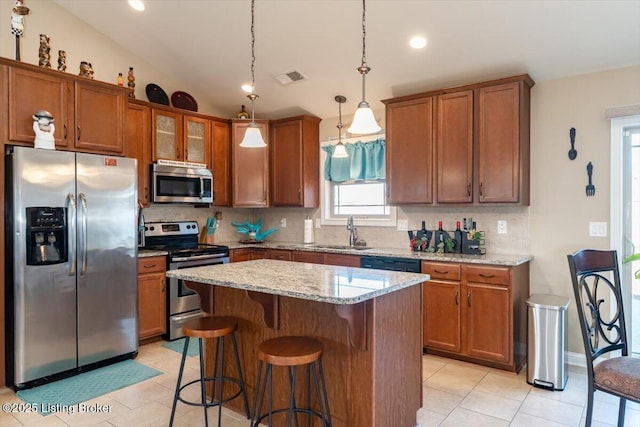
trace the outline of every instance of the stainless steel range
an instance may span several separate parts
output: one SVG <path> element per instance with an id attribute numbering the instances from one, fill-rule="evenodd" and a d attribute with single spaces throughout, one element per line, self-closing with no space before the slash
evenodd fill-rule
<path id="1" fill-rule="evenodd" d="M 199 230 L 197 221 L 181 221 L 177 222 L 151 222 L 145 224 L 145 248 L 150 249 L 168 251 L 168 269 L 172 270 L 200 266 L 221 264 L 229 262 L 229 250 L 228 246 L 203 244 L 198 242 Z M 200 317 L 205 314 L 200 308 L 200 299 L 198 294 L 185 286 L 181 280 L 170 278 L 168 282 L 167 305 L 167 333 L 163 338 L 172 340 L 182 337 L 182 324 L 189 319 Z"/>

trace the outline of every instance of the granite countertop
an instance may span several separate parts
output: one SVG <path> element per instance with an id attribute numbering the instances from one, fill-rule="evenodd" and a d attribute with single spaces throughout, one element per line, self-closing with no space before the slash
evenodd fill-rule
<path id="1" fill-rule="evenodd" d="M 211 266 L 196 267 L 167 271 L 166 276 L 190 281 L 265 293 L 336 304 L 354 304 L 418 284 L 431 278 L 427 274 L 387 271 L 307 263 L 263 259 L 257 260 Z"/>
<path id="2" fill-rule="evenodd" d="M 288 242 L 279 242 L 275 241 L 252 244 L 243 244 L 236 241 L 230 241 L 228 242 L 216 242 L 216 244 L 225 245 L 231 249 L 250 248 L 259 248 L 304 251 L 317 252 L 325 252 L 366 256 L 393 257 L 431 261 L 468 263 L 473 264 L 499 265 L 504 266 L 517 266 L 532 261 L 533 257 L 529 255 L 507 254 L 491 254 L 479 255 L 457 254 L 440 254 L 421 252 L 414 252 L 407 248 L 391 248 L 375 247 L 364 249 L 354 249 L 347 246 L 349 245 L 307 244 Z"/>
<path id="3" fill-rule="evenodd" d="M 160 256 L 167 256 L 168 252 L 166 251 L 152 250 L 140 248 L 138 250 L 138 258 L 142 258 Z"/>

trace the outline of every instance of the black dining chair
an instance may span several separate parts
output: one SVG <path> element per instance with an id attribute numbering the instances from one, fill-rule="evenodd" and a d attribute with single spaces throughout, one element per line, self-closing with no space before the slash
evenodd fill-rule
<path id="1" fill-rule="evenodd" d="M 586 355 L 588 379 L 588 400 L 585 427 L 591 427 L 595 389 L 620 397 L 618 419 L 618 427 L 624 426 L 626 400 L 640 403 L 640 358 L 629 356 L 628 345 L 617 257 L 616 251 L 590 250 L 581 250 L 567 256 L 568 260 Z"/>

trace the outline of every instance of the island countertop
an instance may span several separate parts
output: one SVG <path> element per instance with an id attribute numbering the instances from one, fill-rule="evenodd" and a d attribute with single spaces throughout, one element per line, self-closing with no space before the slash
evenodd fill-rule
<path id="1" fill-rule="evenodd" d="M 167 277 L 174 277 L 182 280 L 220 286 L 335 304 L 354 304 L 368 300 L 418 284 L 429 279 L 430 275 L 424 274 L 380 270 L 264 259 L 211 266 L 196 267 L 167 271 Z"/>

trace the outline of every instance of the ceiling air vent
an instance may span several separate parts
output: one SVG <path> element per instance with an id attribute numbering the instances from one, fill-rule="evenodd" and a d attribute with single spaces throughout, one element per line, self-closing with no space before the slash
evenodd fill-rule
<path id="1" fill-rule="evenodd" d="M 303 74 L 298 71 L 291 71 L 277 76 L 275 76 L 275 79 L 281 83 L 281 84 L 286 85 L 304 80 L 306 80 L 306 78 Z"/>

